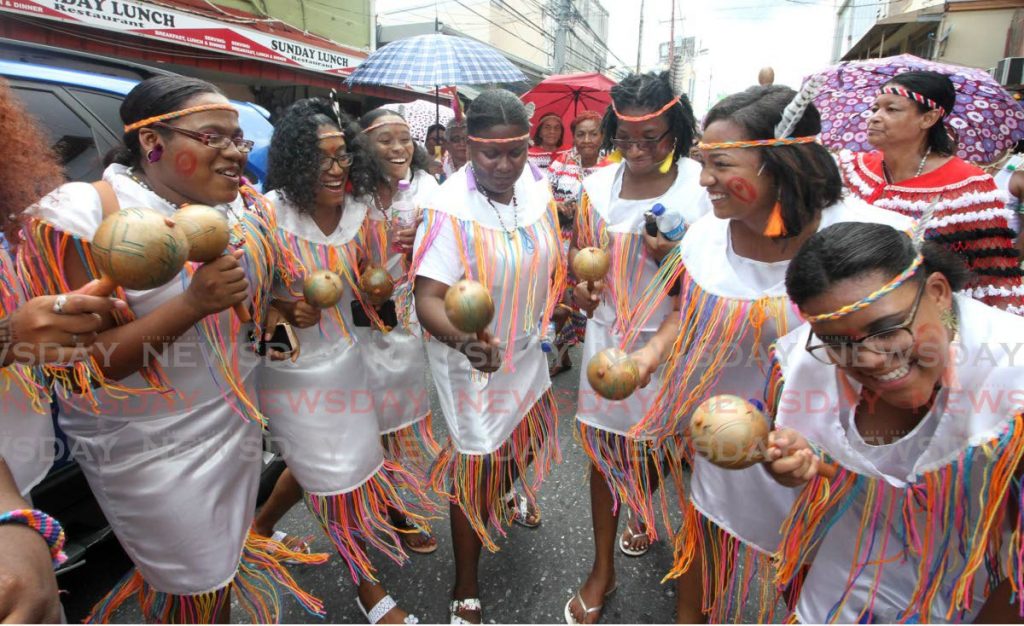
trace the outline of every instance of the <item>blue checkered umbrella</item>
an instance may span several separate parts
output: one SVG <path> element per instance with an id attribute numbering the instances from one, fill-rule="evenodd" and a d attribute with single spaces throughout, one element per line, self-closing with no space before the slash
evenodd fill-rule
<path id="1" fill-rule="evenodd" d="M 354 84 L 435 86 L 514 82 L 527 80 L 526 76 L 494 48 L 471 39 L 433 33 L 395 41 L 377 50 L 359 65 L 345 81 Z"/>

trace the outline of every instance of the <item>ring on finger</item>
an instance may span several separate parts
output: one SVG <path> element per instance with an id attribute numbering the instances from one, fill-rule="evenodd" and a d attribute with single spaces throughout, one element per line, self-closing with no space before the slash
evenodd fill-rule
<path id="1" fill-rule="evenodd" d="M 63 309 L 67 302 L 67 295 L 61 294 L 55 297 L 52 309 L 54 313 L 59 314 L 63 314 Z"/>
<path id="2" fill-rule="evenodd" d="M 79 341 L 78 342 L 79 336 L 76 332 L 75 334 L 72 334 L 71 339 L 71 344 L 74 345 L 78 345 Z"/>

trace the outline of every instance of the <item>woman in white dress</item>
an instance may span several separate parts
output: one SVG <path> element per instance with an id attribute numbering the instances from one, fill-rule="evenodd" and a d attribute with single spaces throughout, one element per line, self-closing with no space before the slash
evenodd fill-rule
<path id="1" fill-rule="evenodd" d="M 406 559 L 397 533 L 387 518 L 388 507 L 423 521 L 410 512 L 391 479 L 402 471 L 384 458 L 375 408 L 366 400 L 367 380 L 365 362 L 357 344 L 352 306 L 363 307 L 359 286 L 360 268 L 366 253 L 362 235 L 367 207 L 351 200 L 374 179 L 367 172 L 375 167 L 356 125 L 324 99 L 306 99 L 294 103 L 278 122 L 270 148 L 267 198 L 276 206 L 278 246 L 294 253 L 297 263 L 291 275 L 277 284 L 275 306 L 300 327 L 295 331 L 301 351 L 297 359 L 270 360 L 261 373 L 260 402 L 291 473 L 305 492 L 306 504 L 339 552 L 358 587 L 358 604 L 371 623 L 412 623 L 416 619 L 402 611 L 379 583 L 365 548 L 368 543 L 400 563 Z M 319 270 L 328 270 L 340 276 L 343 294 L 335 306 L 320 311 L 301 298 L 304 278 Z M 319 322 L 302 329 L 309 316 Z"/>
<path id="2" fill-rule="evenodd" d="M 920 242 L 926 222 L 912 238 L 894 229 L 875 224 L 837 224 L 814 235 L 790 264 L 785 280 L 789 296 L 808 322 L 777 342 L 777 366 L 769 383 L 778 431 L 771 434 L 768 469 L 783 483 L 802 490 L 780 537 L 780 584 L 804 578 L 793 618 L 801 623 L 1020 623 L 1024 615 L 1020 592 L 1024 581 L 1020 475 L 1024 453 L 1024 379 L 1017 349 L 1024 343 L 1024 320 L 958 293 L 970 278 L 958 257 L 934 242 Z M 831 480 L 819 475 L 823 463 L 831 465 Z"/>
<path id="3" fill-rule="evenodd" d="M 683 264 L 677 310 L 665 320 L 653 340 L 633 355 L 643 371 L 667 360 L 660 394 L 636 432 L 669 443 L 689 428 L 692 411 L 710 395 L 727 394 L 759 397 L 770 363 L 770 345 L 800 322 L 785 294 L 784 278 L 787 266 L 800 245 L 820 229 L 837 222 L 866 221 L 908 225 L 909 219 L 844 196 L 840 172 L 827 150 L 813 141 L 820 130 L 820 116 L 808 99 L 784 86 L 754 87 L 721 100 L 707 115 L 700 149 L 703 162 L 700 179 L 713 205 L 713 212 L 692 225 L 680 243 Z M 776 484 L 759 465 L 743 470 L 722 469 L 699 456 L 693 457 L 689 499 L 682 502 L 684 523 L 677 539 L 676 563 L 670 576 L 678 577 L 677 618 L 681 623 L 741 621 L 749 599 L 758 606 L 758 621 L 771 621 L 778 598 L 770 582 L 774 575 L 771 557 L 778 541 L 778 530 L 796 494 Z"/>
<path id="4" fill-rule="evenodd" d="M 407 276 L 417 222 L 399 223 L 391 205 L 401 201 L 416 209 L 439 186 L 429 171 L 429 157 L 413 142 L 407 122 L 397 112 L 377 108 L 360 118 L 369 152 L 376 158 L 376 179 L 352 201 L 365 214 L 366 266 L 384 268 L 391 276 L 395 286 L 390 301 L 368 313 L 354 329 L 362 356 L 387 459 L 403 469 L 412 482 L 404 481 L 402 476 L 395 477 L 407 490 L 419 493 L 426 489 L 430 467 L 441 448 L 434 439 L 427 383 L 427 363 L 421 330 L 413 309 L 412 286 Z M 437 541 L 426 528 L 392 509 L 392 522 L 405 531 L 401 537 L 407 550 L 424 555 L 437 551 Z"/>
<path id="5" fill-rule="evenodd" d="M 589 384 L 586 365 L 599 351 L 614 347 L 632 350 L 646 343 L 671 309 L 669 294 L 679 266 L 678 253 L 667 256 L 677 245 L 662 236 L 646 234 L 644 214 L 658 202 L 690 224 L 706 213 L 710 206 L 698 181 L 700 166 L 688 157 L 695 132 L 693 114 L 686 97 L 674 95 L 666 73 L 629 76 L 611 90 L 613 105 L 605 115 L 603 133 L 607 146 L 616 148 L 611 158 L 621 162 L 601 168 L 583 180 L 584 193 L 576 215 L 575 241 L 569 253 L 571 259 L 582 247 L 603 247 L 613 260 L 605 280 L 595 282 L 595 292 L 589 293 L 586 281 L 578 281 L 574 293 L 576 304 L 590 315 L 584 341 L 576 423 L 581 443 L 590 460 L 590 493 L 595 552 L 592 568 L 581 588 L 565 605 L 566 621 L 591 621 L 598 618 L 603 599 L 615 586 L 614 555 L 616 547 L 629 556 L 646 554 L 657 533 L 654 521 L 656 507 L 655 496 L 666 468 L 671 468 L 677 488 L 682 488 L 678 462 L 670 459 L 677 451 L 667 446 L 656 450 L 648 439 L 629 436 L 630 429 L 641 420 L 660 388 L 657 373 L 651 387 L 621 401 L 604 400 Z M 616 533 L 622 505 L 631 511 L 621 537 Z"/>
<path id="6" fill-rule="evenodd" d="M 61 425 L 80 454 L 77 459 L 103 511 L 137 568 L 94 609 L 94 620 L 107 621 L 118 604 L 135 595 L 148 622 L 208 622 L 228 620 L 232 596 L 254 621 L 277 621 L 280 604 L 277 588 L 287 586 L 312 612 L 320 612 L 319 601 L 302 593 L 270 553 L 289 556 L 286 547 L 250 533 L 262 457 L 261 421 L 252 386 L 257 359 L 248 337 L 265 319 L 273 271 L 280 265 L 279 250 L 272 244 L 273 216 L 263 197 L 241 183 L 243 167 L 252 143 L 243 138 L 236 110 L 214 86 L 196 79 L 170 76 L 146 79 L 127 95 L 121 109 L 125 146 L 97 183 L 64 184 L 31 208 L 18 258 L 20 273 L 31 281 L 32 295 L 63 293 L 99 276 L 90 254 L 92 237 L 105 215 L 130 207 L 147 207 L 169 218 L 184 203 L 208 204 L 223 213 L 230 225 L 234 251 L 203 265 L 189 264 L 167 284 L 140 291 L 118 291 L 132 311 L 106 318 L 92 358 L 71 368 L 49 366 L 59 400 Z M 241 323 L 230 309 L 239 303 L 250 310 L 256 326 Z"/>
<path id="7" fill-rule="evenodd" d="M 425 220 L 418 231 L 414 263 L 416 313 L 428 334 L 427 353 L 450 437 L 432 472 L 433 488 L 449 500 L 456 571 L 450 614 L 453 623 L 480 623 L 483 618 L 478 589 L 478 563 L 482 547 L 497 551 L 493 531 L 503 535 L 517 513 L 505 503 L 514 480 L 521 479 L 526 498 L 532 500 L 547 471 L 558 458 L 556 410 L 541 339 L 566 278 L 557 215 L 546 179 L 526 167 L 530 125 L 524 105 L 510 91 L 489 90 L 477 97 L 467 115 L 470 164 L 450 177 L 426 203 Z M 494 319 L 480 337 L 456 330 L 446 315 L 444 299 L 449 287 L 462 279 L 480 282 L 494 301 Z"/>

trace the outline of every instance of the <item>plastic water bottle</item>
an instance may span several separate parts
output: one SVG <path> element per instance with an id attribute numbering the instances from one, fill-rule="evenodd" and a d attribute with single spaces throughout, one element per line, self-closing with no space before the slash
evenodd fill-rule
<path id="1" fill-rule="evenodd" d="M 545 331 L 541 337 L 541 348 L 543 352 L 549 354 L 554 351 L 554 341 L 557 334 L 557 326 L 556 322 L 552 321 L 547 326 Z"/>
<path id="2" fill-rule="evenodd" d="M 685 220 L 682 215 L 677 213 L 668 211 L 662 203 L 657 203 L 644 215 L 647 220 L 647 233 L 653 236 L 656 232 L 651 232 L 653 228 L 658 232 L 666 239 L 672 241 L 678 241 L 682 239 L 686 229 L 686 225 Z"/>
<path id="3" fill-rule="evenodd" d="M 408 229 L 415 226 L 417 215 L 417 210 L 410 193 L 411 185 L 408 181 L 403 180 L 399 181 L 397 191 L 393 197 L 392 201 L 391 210 L 392 230 L 395 231 Z M 394 247 L 396 251 L 404 251 L 396 245 Z"/>

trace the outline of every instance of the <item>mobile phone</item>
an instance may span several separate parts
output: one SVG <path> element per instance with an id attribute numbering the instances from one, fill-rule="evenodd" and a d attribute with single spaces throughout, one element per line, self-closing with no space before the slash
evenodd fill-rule
<path id="1" fill-rule="evenodd" d="M 268 351 L 273 350 L 286 354 L 290 354 L 294 351 L 294 347 L 297 342 L 292 328 L 290 324 L 282 322 L 277 325 L 271 338 L 269 341 L 261 340 L 257 347 L 257 354 L 264 357 Z"/>
<path id="2" fill-rule="evenodd" d="M 398 324 L 397 313 L 394 301 L 389 300 L 376 309 L 379 316 L 384 324 L 389 327 L 394 329 Z M 356 327 L 371 327 L 372 323 L 361 303 L 357 300 L 352 300 L 351 305 L 353 324 Z"/>

